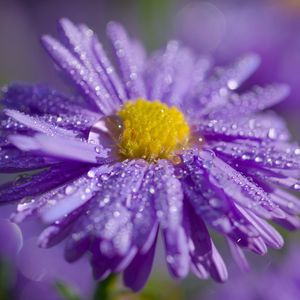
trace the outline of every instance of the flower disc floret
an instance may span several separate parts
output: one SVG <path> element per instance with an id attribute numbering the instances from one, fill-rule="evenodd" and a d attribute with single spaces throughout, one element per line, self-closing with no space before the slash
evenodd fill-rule
<path id="1" fill-rule="evenodd" d="M 163 158 L 170 158 L 178 150 L 184 146 L 187 142 L 189 137 L 190 129 L 182 113 L 176 107 L 169 107 L 159 101 L 155 101 L 151 102 L 143 99 L 139 99 L 134 102 L 130 101 L 125 104 L 118 114 L 123 121 L 123 133 L 120 140 L 119 147 L 119 152 L 121 156 L 128 158 L 142 158 L 151 161 Z"/>

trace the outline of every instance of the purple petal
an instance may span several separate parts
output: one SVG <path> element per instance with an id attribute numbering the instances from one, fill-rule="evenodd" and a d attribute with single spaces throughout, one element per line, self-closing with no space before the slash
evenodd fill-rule
<path id="1" fill-rule="evenodd" d="M 260 63 L 260 59 L 257 55 L 253 54 L 248 54 L 238 59 L 235 63 L 230 66 L 226 67 L 222 69 L 217 69 L 216 73 L 212 77 L 208 83 L 208 87 L 210 87 L 216 90 L 222 88 L 226 88 L 230 90 L 235 90 L 240 87 L 243 82 L 257 69 Z"/>
<path id="2" fill-rule="evenodd" d="M 51 247 L 59 243 L 68 236 L 71 230 L 72 226 L 74 222 L 78 217 L 81 212 L 82 214 L 82 208 L 75 210 L 62 220 L 58 221 L 57 221 L 51 225 L 45 228 L 39 236 L 38 241 L 38 243 L 39 247 L 46 248 Z"/>
<path id="3" fill-rule="evenodd" d="M 51 123 L 43 121 L 38 118 L 32 116 L 26 115 L 25 114 L 18 111 L 14 110 L 5 109 L 4 111 L 6 115 L 12 118 L 21 123 L 27 127 L 35 131 L 43 133 L 50 135 L 72 136 L 76 136 L 75 135 L 72 131 L 67 130 L 57 127 L 53 126 Z"/>
<path id="4" fill-rule="evenodd" d="M 254 225 L 246 219 L 238 209 L 235 203 L 241 200 L 235 197 L 241 197 L 248 200 L 251 205 L 250 208 L 257 206 L 254 200 L 258 201 L 257 207 L 259 204 L 259 198 L 251 200 L 249 197 L 242 194 L 243 191 L 240 186 L 232 180 L 222 182 L 228 175 L 231 179 L 231 173 L 226 172 L 222 175 L 223 171 L 217 170 L 215 174 L 213 168 L 214 164 L 212 160 L 204 160 L 202 165 L 195 157 L 190 161 L 184 156 L 184 160 L 185 168 L 182 173 L 177 173 L 181 178 L 185 195 L 193 207 L 195 213 L 214 229 L 229 237 L 234 241 L 238 243 L 239 246 L 246 247 L 253 251 L 261 253 L 265 253 L 266 248 L 263 240 L 259 239 L 259 233 Z M 269 210 L 258 209 L 259 212 L 263 211 L 263 216 L 271 217 Z M 215 179 L 220 181 L 208 181 L 208 176 L 218 176 Z M 276 215 L 273 210 L 271 210 L 272 214 Z"/>
<path id="5" fill-rule="evenodd" d="M 178 227 L 177 231 L 173 231 L 166 229 L 163 231 L 164 235 L 163 234 L 166 252 L 166 260 L 170 273 L 176 278 L 182 278 L 186 277 L 189 271 L 189 267 L 190 259 L 188 254 L 187 239 L 186 235 L 182 227 Z"/>
<path id="6" fill-rule="evenodd" d="M 132 248 L 123 256 L 116 256 L 110 257 L 102 254 L 101 251 L 99 253 L 99 246 L 96 242 L 94 245 L 94 249 L 91 250 L 92 254 L 92 258 L 91 262 L 93 267 L 94 277 L 99 280 L 103 280 L 112 273 L 122 271 L 127 268 L 133 259 L 136 254 L 136 249 Z"/>
<path id="7" fill-rule="evenodd" d="M 119 63 L 123 81 L 127 92 L 128 99 L 135 99 L 141 97 L 146 97 L 145 88 L 142 76 L 142 71 L 143 61 L 138 61 L 139 58 L 144 59 L 139 55 L 140 51 L 140 48 L 136 48 L 136 44 L 131 41 L 127 35 L 123 27 L 119 24 L 115 22 L 109 22 L 107 29 L 107 33 L 110 40 L 114 48 L 115 52 L 117 58 Z"/>
<path id="8" fill-rule="evenodd" d="M 280 169 L 283 170 L 281 173 L 285 170 L 298 170 L 300 167 L 300 161 L 299 156 L 294 153 L 299 149 L 298 145 L 293 145 L 283 142 L 263 141 L 265 142 L 246 140 L 236 140 L 231 142 L 213 142 L 209 144 L 214 150 L 217 153 L 221 156 L 231 160 L 233 165 L 237 163 L 247 169 L 251 168 L 260 169 L 262 168 L 268 170 Z"/>
<path id="9" fill-rule="evenodd" d="M 234 120 L 220 120 L 218 119 L 214 120 L 202 121 L 198 128 L 199 134 L 203 136 L 209 141 L 213 140 L 217 140 L 230 141 L 236 139 L 264 140 L 266 141 L 270 140 L 277 141 L 287 141 L 290 136 L 289 132 L 283 120 L 279 118 L 279 117 L 272 113 L 266 113 L 263 115 L 257 115 L 249 117 L 241 118 Z"/>
<path id="10" fill-rule="evenodd" d="M 192 75 L 195 60 L 194 56 L 186 48 L 180 47 L 178 41 L 170 41 L 168 44 L 164 52 L 157 54 L 149 61 L 146 72 L 146 78 L 149 88 L 148 92 L 149 98 L 154 100 L 157 99 L 161 100 L 169 104 L 173 104 L 180 105 L 184 99 L 184 95 L 187 91 L 191 82 L 187 79 Z"/>
<path id="11" fill-rule="evenodd" d="M 256 174 L 256 178 L 262 182 L 266 182 L 271 184 L 271 185 L 275 184 L 276 185 L 284 188 L 288 188 L 293 190 L 298 191 L 300 190 L 300 182 L 298 178 L 297 179 L 292 177 L 284 177 L 271 171 L 270 172 L 257 170 Z M 253 176 L 251 173 L 250 174 Z"/>
<path id="12" fill-rule="evenodd" d="M 100 247 L 103 254 L 108 256 L 121 255 L 128 251 L 132 244 L 132 234 L 133 230 L 132 217 L 132 213 L 127 205 L 133 200 L 133 196 L 139 189 L 140 184 L 147 166 L 146 162 L 140 161 L 135 161 L 127 162 L 125 161 L 122 163 L 115 164 L 111 172 L 107 174 L 103 174 L 98 177 L 98 185 L 100 188 L 94 197 L 89 202 L 86 210 L 90 212 L 81 216 L 75 225 L 73 232 L 75 235 L 83 237 L 88 236 L 94 236 L 100 239 Z"/>
<path id="13" fill-rule="evenodd" d="M 186 206 L 185 231 L 186 230 L 189 240 L 189 248 L 192 264 L 198 275 L 205 276 L 207 272 L 203 272 L 203 268 L 217 281 L 222 281 L 226 280 L 227 276 L 227 270 L 225 265 L 221 257 L 214 246 L 212 240 L 208 231 L 202 219 L 195 214 L 192 208 L 188 203 Z"/>
<path id="14" fill-rule="evenodd" d="M 247 205 L 251 204 L 256 209 L 264 215 L 269 213 L 259 206 L 260 200 L 256 206 L 255 202 L 251 200 L 251 188 L 249 191 L 245 190 L 245 195 L 243 195 L 244 192 L 239 185 L 230 177 L 237 174 L 220 169 L 215 163 L 216 156 L 215 158 L 212 153 L 206 152 L 203 149 L 202 154 L 207 153 L 208 155 L 206 159 L 199 158 L 198 154 L 188 159 L 184 156 L 184 163 L 183 177 L 182 179 L 184 184 L 185 192 L 191 202 L 195 207 L 196 211 L 199 215 L 206 216 L 207 220 L 228 218 L 228 214 L 232 213 L 232 217 L 237 218 L 241 217 L 234 205 L 234 201 L 241 201 L 241 199 L 236 199 L 235 195 L 237 195 L 243 199 Z M 231 228 L 231 222 L 227 222 L 227 229 Z M 264 191 L 257 190 L 262 195 Z M 224 222 L 224 231 L 227 231 Z M 220 180 L 220 184 L 215 180 Z M 253 196 L 257 194 L 254 193 Z"/>
<path id="15" fill-rule="evenodd" d="M 187 244 L 187 238 L 182 226 L 183 218 L 182 220 L 183 208 L 183 194 L 180 182 L 176 178 L 174 175 L 174 168 L 168 161 L 161 160 L 154 166 L 155 176 L 153 183 L 153 187 L 155 195 L 154 201 L 157 214 L 163 233 L 166 250 L 167 262 L 171 273 L 176 277 L 181 278 L 187 275 L 189 268 L 189 258 Z"/>
<path id="16" fill-rule="evenodd" d="M 48 115 L 43 115 L 37 118 L 41 121 L 48 123 L 57 128 L 58 127 L 65 129 L 67 129 L 64 131 L 72 131 L 78 136 L 85 138 L 89 132 L 92 126 L 97 122 L 99 118 L 99 114 L 88 114 L 81 111 L 80 113 L 72 114 L 59 114 L 58 116 Z"/>
<path id="17" fill-rule="evenodd" d="M 77 164 L 61 164 L 52 166 L 47 170 L 39 173 L 35 175 L 31 175 L 21 176 L 15 181 L 7 184 L 2 185 L 0 188 L 0 202 L 6 202 L 18 200 L 26 197 L 40 194 L 58 186 L 75 177 L 82 173 L 85 167 Z"/>
<path id="18" fill-rule="evenodd" d="M 299 214 L 300 212 L 300 202 L 299 198 L 291 194 L 280 189 L 275 189 L 271 192 L 270 197 L 271 197 L 273 202 L 276 204 L 283 210 L 290 214 Z"/>
<path id="19" fill-rule="evenodd" d="M 66 137 L 56 136 L 50 136 L 43 134 L 36 134 L 32 137 L 20 135 L 9 136 L 9 139 L 15 146 L 24 151 L 32 151 L 59 158 L 84 162 L 90 163 L 94 163 L 103 164 L 112 160 L 110 157 L 108 149 L 104 149 L 97 145 Z"/>
<path id="20" fill-rule="evenodd" d="M 57 187 L 51 189 L 41 194 L 36 195 L 33 197 L 23 199 L 17 206 L 17 210 L 11 217 L 14 222 L 18 223 L 22 222 L 27 218 L 38 212 L 41 208 L 50 203 L 52 198 L 56 196 L 65 192 L 66 190 L 68 180 L 62 184 Z M 88 168 L 77 165 L 77 169 L 81 171 L 75 174 L 75 176 L 72 176 L 71 180 L 75 180 L 75 178 L 79 177 L 88 170 Z M 64 169 L 65 171 L 72 172 L 69 168 L 70 164 L 67 164 Z"/>
<path id="21" fill-rule="evenodd" d="M 155 206 L 157 213 L 158 218 L 163 229 L 168 228 L 171 230 L 175 229 L 182 224 L 183 195 L 183 194 L 180 182 L 174 175 L 174 168 L 169 162 L 164 160 L 160 160 L 153 168 L 155 173 L 155 176 L 153 180 L 153 187 L 155 195 Z"/>
<path id="22" fill-rule="evenodd" d="M 228 97 L 231 91 L 238 89 L 245 80 L 255 71 L 259 64 L 259 59 L 255 54 L 251 54 L 243 56 L 239 59 L 233 64 L 229 66 L 222 68 L 215 68 L 213 73 L 209 78 L 202 81 L 192 92 L 190 96 L 193 102 L 194 108 L 197 108 L 197 111 L 193 111 L 190 109 L 191 114 L 195 116 L 204 115 L 225 105 L 228 101 Z"/>
<path id="23" fill-rule="evenodd" d="M 209 111 L 210 110 L 205 110 L 206 114 L 205 116 L 201 111 L 201 115 L 210 119 L 230 119 L 238 117 L 250 115 L 261 111 L 274 105 L 281 101 L 288 96 L 289 92 L 289 87 L 285 85 L 281 85 L 271 85 L 264 87 L 256 87 L 253 91 L 247 92 L 241 95 L 233 93 L 228 95 L 228 99 L 226 103 L 221 107 L 213 108 Z"/>
<path id="24" fill-rule="evenodd" d="M 282 237 L 278 232 L 277 230 L 276 230 L 264 220 L 258 217 L 253 213 L 252 212 L 241 207 L 238 207 L 239 209 L 243 214 L 256 228 L 261 236 L 268 245 L 276 249 L 280 249 L 283 245 L 284 241 Z"/>
<path id="25" fill-rule="evenodd" d="M 68 262 L 73 262 L 77 260 L 84 255 L 87 250 L 89 249 L 91 242 L 89 237 L 80 238 L 73 235 L 69 235 L 66 242 L 64 254 L 65 258 Z"/>
<path id="26" fill-rule="evenodd" d="M 56 40 L 49 36 L 44 36 L 42 40 L 44 46 L 48 52 L 55 62 L 70 78 L 76 85 L 87 100 L 89 100 L 90 104 L 95 106 L 104 114 L 110 114 L 114 112 L 113 102 L 112 102 L 108 93 L 99 80 L 100 79 L 95 78 L 95 74 L 93 73 L 85 66 L 66 48 Z"/>
<path id="27" fill-rule="evenodd" d="M 128 287 L 132 289 L 133 291 L 137 292 L 142 289 L 146 282 L 149 276 L 151 271 L 154 258 L 156 243 L 156 238 L 155 238 L 150 248 L 144 253 L 138 253 L 127 268 L 125 269 L 124 274 L 124 284 Z M 157 237 L 157 232 L 156 235 Z"/>
<path id="28" fill-rule="evenodd" d="M 61 114 L 78 114 L 82 113 L 91 114 L 95 114 L 90 111 L 85 103 L 82 103 L 79 98 L 73 98 L 65 96 L 60 93 L 45 86 L 41 85 L 12 84 L 8 86 L 3 89 L 3 100 L 4 105 L 10 108 L 15 109 L 21 111 L 25 113 L 34 114 L 50 114 L 54 115 Z"/>
<path id="29" fill-rule="evenodd" d="M 284 212 L 274 204 L 269 196 L 263 189 L 251 182 L 245 177 L 240 173 L 231 167 L 222 160 L 217 157 L 212 153 L 203 151 L 199 154 L 204 160 L 204 164 L 208 164 L 211 163 L 209 174 L 209 179 L 211 183 L 218 187 L 222 188 L 224 192 L 236 202 L 245 207 L 252 210 L 256 213 L 264 217 L 268 217 L 268 214 L 275 216 L 285 216 Z"/>
<path id="30" fill-rule="evenodd" d="M 209 274 L 204 267 L 200 264 L 197 265 L 197 268 L 193 263 L 191 266 L 191 269 L 193 273 L 196 276 L 200 279 L 202 280 L 207 279 L 209 278 Z"/>
<path id="31" fill-rule="evenodd" d="M 274 218 L 274 220 L 276 223 L 290 231 L 297 230 L 300 228 L 300 221 L 298 216 L 290 215 L 286 215 L 286 217 L 284 218 L 278 219 Z"/>
<path id="32" fill-rule="evenodd" d="M 111 173 L 112 167 L 105 165 L 99 167 L 91 169 L 84 175 L 74 181 L 67 184 L 62 191 L 54 195 L 48 203 L 39 209 L 39 214 L 44 222 L 51 223 L 56 221 L 66 216 L 77 209 L 83 205 L 93 197 L 99 191 L 100 187 L 97 185 L 99 176 L 108 175 L 110 171 Z"/>
<path id="33" fill-rule="evenodd" d="M 225 264 L 222 258 L 214 244 L 213 242 L 212 245 L 212 264 L 210 267 L 210 273 L 213 278 L 217 281 L 219 282 L 223 282 L 227 280 L 228 276 L 228 272 Z"/>
<path id="34" fill-rule="evenodd" d="M 96 61 L 101 67 L 101 69 L 99 68 L 98 72 L 103 79 L 104 82 L 106 82 L 106 86 L 108 90 L 109 90 L 111 94 L 115 94 L 118 99 L 123 103 L 127 100 L 126 93 L 122 84 L 113 66 L 108 59 L 103 49 L 101 44 L 99 42 L 95 37 L 92 42 L 93 49 Z"/>
<path id="35" fill-rule="evenodd" d="M 250 266 L 249 265 L 246 257 L 243 251 L 237 244 L 233 242 L 229 239 L 227 239 L 228 244 L 231 252 L 232 256 L 242 271 L 246 271 L 245 272 L 250 270 Z"/>
<path id="36" fill-rule="evenodd" d="M 103 88 L 108 92 L 111 98 L 110 100 L 114 102 L 117 106 L 124 101 L 124 91 L 121 86 L 117 76 L 113 71 L 112 65 L 110 63 L 107 56 L 104 51 L 101 44 L 99 42 L 91 29 L 84 25 L 76 26 L 67 19 L 62 19 L 59 23 L 62 37 L 66 45 L 96 79 L 103 84 Z"/>
<path id="37" fill-rule="evenodd" d="M 95 279 L 101 281 L 106 279 L 112 272 L 110 264 L 113 264 L 104 256 L 97 256 L 95 259 L 93 255 L 91 262 L 93 269 L 93 275 Z"/>
<path id="38" fill-rule="evenodd" d="M 253 252 L 260 255 L 265 255 L 267 253 L 268 249 L 262 237 L 256 237 L 258 238 L 253 238 L 248 246 L 249 249 Z M 237 242 L 238 244 L 238 241 Z"/>
<path id="39" fill-rule="evenodd" d="M 27 152 L 23 152 L 16 148 L 11 146 L 3 147 L 0 151 L 0 172 L 10 173 L 11 172 L 16 172 L 14 173 L 25 171 L 43 168 L 50 166 L 53 164 L 58 163 L 58 161 L 54 159 L 50 159 L 45 157 L 33 155 Z"/>
<path id="40" fill-rule="evenodd" d="M 156 212 L 154 204 L 155 194 L 155 190 L 153 184 L 155 173 L 153 166 L 151 166 L 146 172 L 144 176 L 140 187 L 137 193 L 133 195 L 133 198 L 129 206 L 133 216 L 132 218 L 133 226 L 133 241 L 137 247 L 141 248 L 141 252 L 147 251 L 151 245 L 155 236 L 158 224 Z"/>

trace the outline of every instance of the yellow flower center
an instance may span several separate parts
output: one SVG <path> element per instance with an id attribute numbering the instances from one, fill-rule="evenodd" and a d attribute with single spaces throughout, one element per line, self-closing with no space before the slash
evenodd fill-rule
<path id="1" fill-rule="evenodd" d="M 159 101 L 150 102 L 144 99 L 138 99 L 134 102 L 130 101 L 125 104 L 122 109 L 118 112 L 118 116 L 123 120 L 123 130 L 119 144 L 119 153 L 122 157 L 131 158 L 142 158 L 151 161 L 163 158 L 169 158 L 173 157 L 175 153 L 186 145 L 189 139 L 190 129 L 182 113 L 175 107 L 169 107 Z"/>

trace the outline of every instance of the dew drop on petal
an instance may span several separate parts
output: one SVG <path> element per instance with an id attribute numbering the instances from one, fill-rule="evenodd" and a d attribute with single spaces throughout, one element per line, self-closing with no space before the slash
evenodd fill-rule
<path id="1" fill-rule="evenodd" d="M 298 191 L 299 189 L 300 191 L 300 184 L 299 183 L 295 183 L 292 187 L 293 189 Z"/>
<path id="2" fill-rule="evenodd" d="M 232 90 L 233 90 L 237 89 L 238 85 L 237 81 L 233 80 L 229 80 L 227 84 L 229 89 Z"/>
<path id="3" fill-rule="evenodd" d="M 277 137 L 277 132 L 275 128 L 270 128 L 268 132 L 268 137 L 271 139 L 276 139 Z"/>
<path id="4" fill-rule="evenodd" d="M 71 185 L 67 185 L 65 189 L 65 194 L 68 195 L 72 194 L 75 190 L 75 187 L 74 186 L 70 184 Z"/>
<path id="5" fill-rule="evenodd" d="M 90 178 L 94 178 L 95 176 L 95 172 L 93 170 L 89 170 L 87 174 L 88 177 Z"/>
<path id="6" fill-rule="evenodd" d="M 263 158 L 259 156 L 256 156 L 254 160 L 256 160 L 254 161 L 258 163 L 263 162 Z"/>
<path id="7" fill-rule="evenodd" d="M 101 148 L 97 146 L 96 148 L 95 146 L 95 151 L 98 155 L 101 151 Z"/>
<path id="8" fill-rule="evenodd" d="M 156 193 L 155 192 L 155 191 L 154 187 L 150 187 L 149 189 L 149 193 L 152 194 Z"/>
<path id="9" fill-rule="evenodd" d="M 295 155 L 300 155 L 300 148 L 296 148 L 294 151 Z"/>

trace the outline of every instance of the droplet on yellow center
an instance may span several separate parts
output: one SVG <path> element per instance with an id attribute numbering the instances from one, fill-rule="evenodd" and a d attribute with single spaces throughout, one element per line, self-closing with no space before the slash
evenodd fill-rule
<path id="1" fill-rule="evenodd" d="M 181 149 L 187 144 L 189 137 L 190 129 L 182 113 L 176 107 L 169 107 L 159 101 L 155 101 L 151 102 L 143 99 L 137 99 L 135 102 L 131 101 L 127 102 L 118 113 L 119 117 L 123 120 L 123 132 L 119 144 L 119 154 L 124 157 L 129 158 L 142 158 L 151 161 L 162 158 L 171 158 L 176 152 L 176 151 Z"/>

